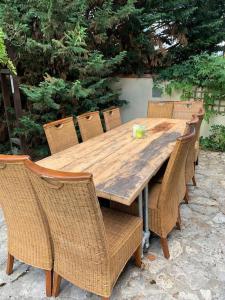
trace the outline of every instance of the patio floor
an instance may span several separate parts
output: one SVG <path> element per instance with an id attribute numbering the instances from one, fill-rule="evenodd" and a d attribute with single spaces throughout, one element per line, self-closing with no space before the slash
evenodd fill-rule
<path id="1" fill-rule="evenodd" d="M 125 299 L 140 300 L 146 299 L 151 300 L 198 300 L 225 299 L 225 154 L 209 152 L 201 152 L 199 165 L 196 170 L 197 188 L 190 187 L 190 205 L 181 205 L 182 231 L 174 230 L 169 237 L 169 244 L 171 257 L 168 261 L 163 257 L 158 238 L 152 238 L 149 251 L 144 258 L 145 269 L 141 270 L 129 263 L 113 291 L 112 300 L 121 300 Z M 14 273 L 10 276 L 5 275 L 6 257 L 6 227 L 4 223 L 2 213 L 0 208 L 0 299 L 46 299 L 44 290 L 45 282 L 44 272 L 25 265 L 17 261 L 14 266 Z M 96 300 L 100 298 L 80 289 L 63 280 L 60 296 L 56 299 L 77 299 L 81 300 L 88 299 Z M 147 257 L 151 254 L 155 254 L 156 258 L 153 262 Z"/>

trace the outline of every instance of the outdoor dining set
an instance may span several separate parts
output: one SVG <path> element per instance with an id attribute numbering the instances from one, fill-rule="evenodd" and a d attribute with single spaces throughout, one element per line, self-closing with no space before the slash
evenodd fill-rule
<path id="1" fill-rule="evenodd" d="M 159 236 L 164 256 L 170 258 L 167 236 L 174 228 L 181 229 L 180 204 L 189 202 L 188 186 L 191 182 L 196 187 L 195 170 L 198 163 L 200 127 L 204 116 L 203 102 L 199 100 L 191 101 L 166 101 L 157 102 L 149 101 L 145 118 L 139 118 L 122 124 L 119 108 L 111 108 L 102 112 L 90 112 L 77 117 L 75 126 L 73 116 L 45 124 L 44 129 L 51 154 L 52 155 L 34 163 L 26 155 L 0 155 L 0 207 L 2 208 L 7 229 L 8 241 L 8 255 L 6 272 L 9 276 L 13 271 L 14 258 L 34 267 L 44 270 L 46 275 L 46 296 L 59 296 L 61 279 L 65 279 L 78 287 L 107 299 L 111 296 L 114 285 L 129 260 L 132 256 L 137 267 L 141 267 L 143 254 L 149 249 L 150 232 Z M 142 128 L 142 134 L 136 136 L 134 128 Z"/>

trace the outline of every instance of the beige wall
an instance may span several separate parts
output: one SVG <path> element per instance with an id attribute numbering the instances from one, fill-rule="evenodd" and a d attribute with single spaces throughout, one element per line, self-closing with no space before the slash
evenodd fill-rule
<path id="1" fill-rule="evenodd" d="M 120 99 L 127 100 L 128 104 L 121 109 L 122 119 L 124 123 L 135 118 L 142 117 L 146 117 L 147 113 L 147 108 L 148 100 L 163 100 L 167 101 L 172 100 L 180 100 L 180 94 L 174 93 L 171 97 L 167 95 L 163 95 L 159 98 L 153 98 L 152 96 L 153 80 L 151 76 L 147 76 L 143 78 L 131 77 L 122 77 L 116 85 L 116 89 L 117 88 L 121 89 Z M 210 120 L 210 124 L 204 121 L 202 127 L 201 131 L 201 135 L 208 136 L 210 127 L 213 124 L 220 124 L 225 125 L 225 116 L 215 116 Z"/>
<path id="2" fill-rule="evenodd" d="M 120 78 L 120 79 L 116 86 L 117 88 L 121 89 L 120 99 L 124 99 L 128 101 L 128 105 L 124 106 L 122 109 L 122 119 L 124 123 L 132 119 L 140 117 L 145 117 L 147 114 L 147 107 L 148 101 L 153 99 L 156 100 L 179 100 L 180 96 L 179 94 L 175 94 L 171 96 L 165 95 L 159 98 L 153 98 L 152 96 L 153 80 L 150 76 L 142 78 L 130 78 L 132 77 L 124 78 Z"/>
<path id="3" fill-rule="evenodd" d="M 118 83 L 118 87 L 121 88 L 121 92 L 120 99 L 128 100 L 128 104 L 123 107 L 121 111 L 122 115 L 122 119 L 124 123 L 132 119 L 140 117 L 146 117 L 147 113 L 147 103 L 150 98 L 151 100 L 152 92 L 152 79 L 150 78 L 121 78 L 119 82 Z"/>

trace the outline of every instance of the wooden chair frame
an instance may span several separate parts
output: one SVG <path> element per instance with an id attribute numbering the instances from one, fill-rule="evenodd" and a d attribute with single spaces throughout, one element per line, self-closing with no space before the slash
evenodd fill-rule
<path id="1" fill-rule="evenodd" d="M 174 105 L 174 101 L 148 101 L 148 106 L 147 117 L 150 118 L 172 118 L 173 109 Z"/>
<path id="2" fill-rule="evenodd" d="M 115 107 L 114 107 L 107 109 L 103 111 L 104 121 L 105 121 L 106 131 L 108 131 L 121 125 L 122 122 L 121 121 L 120 109 Z"/>
<path id="3" fill-rule="evenodd" d="M 194 114 L 198 114 L 199 111 L 203 109 L 203 101 L 199 100 L 196 101 L 194 100 L 190 101 L 174 101 L 174 107 L 173 111 L 172 118 L 179 119 L 185 119 L 190 120 Z"/>
<path id="4" fill-rule="evenodd" d="M 78 139 L 73 120 L 73 117 L 69 117 L 67 118 L 62 119 L 52 122 L 48 123 L 44 125 L 43 126 L 46 136 L 51 153 L 52 154 L 62 151 L 77 144 L 78 144 Z"/>
<path id="5" fill-rule="evenodd" d="M 99 111 L 94 111 L 96 112 L 90 112 L 77 116 L 77 119 L 80 130 L 81 135 L 83 142 L 88 140 L 89 139 L 99 135 L 103 133 L 103 129 L 99 113 Z"/>

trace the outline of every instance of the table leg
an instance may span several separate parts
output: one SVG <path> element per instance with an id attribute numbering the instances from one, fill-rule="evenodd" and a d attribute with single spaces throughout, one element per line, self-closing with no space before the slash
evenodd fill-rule
<path id="1" fill-rule="evenodd" d="M 143 201 L 142 192 L 138 197 L 138 203 L 139 213 L 139 217 L 143 218 Z"/>
<path id="2" fill-rule="evenodd" d="M 149 243 L 150 233 L 149 229 L 148 212 L 148 186 L 146 186 L 138 198 L 139 216 L 140 217 L 143 219 L 143 237 L 142 246 L 144 252 L 144 250 L 146 251 L 149 247 Z"/>
<path id="3" fill-rule="evenodd" d="M 146 251 L 149 247 L 149 240 L 150 236 L 149 223 L 148 206 L 148 184 L 143 191 L 144 205 L 143 204 L 144 210 L 144 242 L 145 240 L 144 248 Z"/>
<path id="4" fill-rule="evenodd" d="M 143 219 L 143 199 L 142 192 L 138 197 L 138 205 L 139 213 L 139 217 Z M 143 234 L 142 247 L 142 258 L 143 256 L 143 250 L 145 242 L 144 232 L 143 230 Z"/>

